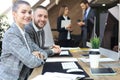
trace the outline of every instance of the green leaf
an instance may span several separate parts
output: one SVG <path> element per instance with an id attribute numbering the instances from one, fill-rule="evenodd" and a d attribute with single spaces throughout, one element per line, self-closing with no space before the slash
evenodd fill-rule
<path id="1" fill-rule="evenodd" d="M 98 49 L 100 46 L 100 38 L 98 37 L 94 37 L 90 40 L 92 48 L 94 49 Z"/>

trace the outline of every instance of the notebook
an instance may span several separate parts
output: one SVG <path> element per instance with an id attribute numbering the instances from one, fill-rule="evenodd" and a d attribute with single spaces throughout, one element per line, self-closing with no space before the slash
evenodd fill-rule
<path id="1" fill-rule="evenodd" d="M 92 68 L 91 71 L 92 75 L 115 75 L 117 73 L 111 68 Z"/>

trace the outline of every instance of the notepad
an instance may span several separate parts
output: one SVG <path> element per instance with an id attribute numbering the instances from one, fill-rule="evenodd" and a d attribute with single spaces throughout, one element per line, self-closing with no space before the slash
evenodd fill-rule
<path id="1" fill-rule="evenodd" d="M 92 68 L 91 71 L 92 75 L 115 75 L 117 73 L 111 68 Z"/>
<path id="2" fill-rule="evenodd" d="M 71 20 L 62 20 L 61 23 L 61 28 L 68 26 L 70 23 L 71 25 Z"/>

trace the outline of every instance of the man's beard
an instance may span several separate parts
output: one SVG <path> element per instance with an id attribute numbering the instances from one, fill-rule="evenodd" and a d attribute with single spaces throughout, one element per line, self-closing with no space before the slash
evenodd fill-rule
<path id="1" fill-rule="evenodd" d="M 39 24 L 35 23 L 35 25 L 38 29 L 42 29 L 43 27 L 44 26 L 39 26 Z"/>

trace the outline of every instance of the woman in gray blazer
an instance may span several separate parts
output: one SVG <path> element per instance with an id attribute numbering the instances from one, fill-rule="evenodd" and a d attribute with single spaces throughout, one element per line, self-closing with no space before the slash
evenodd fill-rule
<path id="1" fill-rule="evenodd" d="M 13 24 L 10 27 L 5 33 L 4 36 L 2 43 L 2 52 L 0 60 L 0 80 L 25 80 L 27 79 L 26 76 L 29 75 L 30 68 L 34 68 L 39 66 L 43 64 L 44 62 L 44 61 L 43 57 L 47 57 L 47 53 L 35 45 L 31 40 L 28 35 L 29 34 L 26 34 L 24 30 L 24 26 L 30 22 L 31 20 L 31 8 L 29 3 L 21 0 L 14 3 L 12 8 L 12 12 L 14 20 Z"/>

